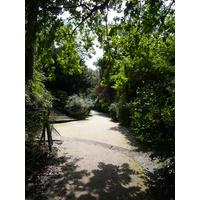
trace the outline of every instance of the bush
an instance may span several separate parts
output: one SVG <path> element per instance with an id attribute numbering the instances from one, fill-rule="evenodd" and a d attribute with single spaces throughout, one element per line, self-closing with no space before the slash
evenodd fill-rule
<path id="1" fill-rule="evenodd" d="M 117 114 L 118 116 L 118 103 L 114 102 L 116 103 L 112 103 L 109 108 L 109 112 L 110 116 L 113 120 L 118 121 Z"/>
<path id="2" fill-rule="evenodd" d="M 33 81 L 30 81 L 26 83 L 25 88 L 25 126 L 26 140 L 34 140 L 38 137 L 48 112 L 52 108 L 52 104 L 55 98 L 52 95 L 47 89 L 46 91 L 45 85 L 41 82 L 44 78 L 43 74 L 40 73 L 36 71 L 34 71 L 34 76 Z"/>
<path id="3" fill-rule="evenodd" d="M 68 100 L 66 101 L 65 110 L 64 110 L 66 114 L 77 119 L 84 119 L 89 116 L 89 114 L 94 105 L 92 100 L 91 100 L 87 98 L 83 98 L 78 96 L 79 95 L 74 94 L 74 95 L 68 97 Z"/>
<path id="4" fill-rule="evenodd" d="M 147 142 L 152 144 L 156 147 L 160 147 L 166 151 L 165 156 L 167 153 L 172 154 L 174 153 L 174 144 L 175 124 L 174 95 L 174 91 L 173 80 L 169 81 L 165 81 L 159 82 L 152 82 L 141 88 L 137 89 L 137 96 L 134 100 L 131 105 L 130 117 L 132 120 L 131 125 L 132 129 L 137 136 L 141 141 Z"/>
<path id="5" fill-rule="evenodd" d="M 109 112 L 110 116 L 113 120 L 118 121 L 123 125 L 130 125 L 131 121 L 131 119 L 129 117 L 130 103 L 124 102 L 121 100 L 119 100 L 121 101 L 117 103 L 117 102 L 111 104 L 109 108 Z"/>
<path id="6" fill-rule="evenodd" d="M 102 98 L 98 98 L 95 103 L 95 107 L 97 111 L 101 112 L 108 113 L 110 103 L 111 102 L 106 99 Z"/>
<path id="7" fill-rule="evenodd" d="M 117 118 L 118 120 L 121 124 L 126 126 L 130 124 L 131 122 L 130 118 L 129 117 L 130 103 L 124 102 L 122 100 L 118 103 L 117 112 Z"/>

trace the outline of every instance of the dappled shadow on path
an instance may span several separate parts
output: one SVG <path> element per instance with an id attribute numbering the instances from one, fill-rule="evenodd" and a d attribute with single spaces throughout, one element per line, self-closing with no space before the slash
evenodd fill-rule
<path id="1" fill-rule="evenodd" d="M 126 200 L 133 199 L 137 200 L 138 199 L 150 199 L 152 198 L 149 190 L 143 191 L 139 184 L 135 186 L 131 185 L 132 180 L 131 176 L 137 175 L 134 173 L 136 172 L 131 169 L 127 163 L 125 163 L 120 166 L 118 166 L 110 164 L 106 164 L 102 162 L 100 162 L 98 166 L 98 169 L 92 171 L 93 176 L 90 179 L 89 183 L 86 184 L 85 187 L 89 193 L 87 194 L 94 194 L 99 200 L 116 199 L 121 199 Z M 84 199 L 89 199 L 86 194 Z"/>
<path id="2" fill-rule="evenodd" d="M 138 182 L 136 179 L 132 185 L 134 178 L 137 179 L 139 175 L 134 170 L 130 169 L 130 167 L 126 162 L 120 166 L 99 162 L 97 168 L 91 171 L 83 170 L 78 170 L 78 162 L 83 159 L 73 159 L 70 156 L 66 157 L 62 157 L 58 158 L 57 162 L 56 167 L 59 166 L 59 173 L 55 173 L 51 176 L 49 176 L 45 186 L 43 184 L 43 190 L 39 193 L 32 199 L 40 199 L 44 200 L 51 199 L 64 199 L 91 200 L 95 199 L 102 200 L 117 199 L 122 200 L 131 200 L 129 199 L 138 200 L 149 200 L 153 199 L 150 190 L 148 189 L 145 190 L 140 184 L 136 185 Z"/>
<path id="3" fill-rule="evenodd" d="M 175 162 L 174 157 L 169 157 L 165 150 L 166 149 L 163 145 L 161 148 L 153 148 L 148 145 L 137 140 L 133 134 L 131 134 L 131 131 L 127 128 L 118 124 L 118 125 L 111 128 L 109 129 L 115 131 L 119 131 L 121 134 L 125 136 L 131 146 L 133 146 L 133 151 L 135 155 L 140 155 L 138 156 L 140 160 L 136 160 L 141 163 L 140 164 L 141 166 L 146 166 L 143 168 L 149 184 L 154 194 L 154 199 L 157 200 L 171 200 L 175 199 Z M 150 164 L 155 158 L 158 163 L 163 163 L 163 166 L 149 171 L 149 167 L 147 162 L 146 164 L 145 162 L 142 157 L 147 157 L 147 154 L 150 159 Z M 142 163 L 144 161 L 144 165 Z"/>
<path id="4" fill-rule="evenodd" d="M 42 194 L 45 189 L 45 184 L 47 183 L 50 176 L 53 172 L 53 166 L 62 163 L 63 161 L 57 158 L 57 149 L 56 147 L 52 147 L 52 152 L 48 154 L 48 148 L 46 145 L 38 146 L 31 146 L 29 145 L 25 152 L 25 165 L 26 163 L 25 172 L 25 195 L 26 199 L 30 199 L 32 200 L 37 199 L 41 199 Z"/>

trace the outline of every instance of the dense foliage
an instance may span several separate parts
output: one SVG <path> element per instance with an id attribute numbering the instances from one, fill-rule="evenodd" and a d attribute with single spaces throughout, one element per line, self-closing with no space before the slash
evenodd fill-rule
<path id="1" fill-rule="evenodd" d="M 84 119 L 89 116 L 89 114 L 94 105 L 92 100 L 90 99 L 81 97 L 77 95 L 71 95 L 73 96 L 69 96 L 66 102 L 65 109 L 65 111 L 68 115 L 77 119 Z"/>
<path id="2" fill-rule="evenodd" d="M 109 112 L 111 117 L 124 125 L 131 126 L 133 133 L 140 140 L 150 144 L 156 148 L 162 148 L 163 156 L 168 157 L 174 156 L 174 144 L 175 138 L 174 134 L 175 128 L 175 27 L 174 2 L 172 1 L 167 4 L 163 1 L 147 1 L 127 1 L 124 10 L 124 17 L 116 19 L 116 21 L 107 25 L 104 29 L 104 39 L 105 43 L 101 43 L 104 51 L 103 58 L 99 59 L 97 64 L 100 69 L 100 74 L 101 84 L 95 89 L 103 88 L 98 95 L 96 107 L 105 112 Z M 103 92 L 111 87 L 117 92 L 110 92 L 106 97 Z M 102 37 L 98 40 L 101 42 Z"/>
<path id="3" fill-rule="evenodd" d="M 68 90 L 65 88 L 57 87 L 56 90 L 49 92 L 52 87 L 48 87 L 48 83 L 57 79 L 57 81 L 61 80 L 58 76 L 62 74 L 66 81 L 69 77 L 69 76 L 81 74 L 83 70 L 88 71 L 81 63 L 81 59 L 83 59 L 93 52 L 92 43 L 92 39 L 88 34 L 88 29 L 81 27 L 80 31 L 78 36 L 78 25 L 81 20 L 81 11 L 76 10 L 81 7 L 85 8 L 88 11 L 79 1 L 64 1 L 56 0 L 58 1 L 46 0 L 27 0 L 25 3 L 25 40 L 26 44 L 25 49 L 25 57 L 26 99 L 26 114 L 25 121 L 27 138 L 37 139 L 41 130 L 42 125 L 48 117 L 50 111 L 53 105 L 53 97 L 51 93 L 58 94 L 56 100 L 60 100 L 62 109 L 64 107 L 68 91 L 73 87 L 72 80 L 68 85 Z M 61 19 L 59 15 L 63 14 L 64 10 L 68 12 L 71 19 L 65 20 Z M 86 83 L 88 79 L 83 82 L 83 91 L 88 85 Z M 81 40 L 87 35 L 87 40 L 83 41 Z M 84 73 L 85 77 L 90 73 Z"/>
<path id="4" fill-rule="evenodd" d="M 55 107 L 60 110 L 63 110 L 65 106 L 67 98 L 72 95 L 74 94 L 78 94 L 84 96 L 91 97 L 89 98 L 94 98 L 94 94 L 93 89 L 96 83 L 96 75 L 94 71 L 86 66 L 85 65 L 83 61 L 80 61 L 84 67 L 84 68 L 81 74 L 67 75 L 62 73 L 59 64 L 55 63 L 55 68 L 56 66 L 55 72 L 54 70 L 55 80 L 53 81 L 46 81 L 45 84 L 47 89 L 53 92 L 51 93 L 57 98 L 54 102 L 54 107 Z"/>
<path id="5" fill-rule="evenodd" d="M 26 140 L 29 141 L 33 141 L 37 138 L 38 138 L 40 132 L 43 124 L 48 116 L 48 111 L 53 108 L 52 107 L 53 101 L 55 99 L 49 91 L 45 89 L 45 85 L 41 82 L 44 81 L 45 77 L 42 73 L 35 71 L 33 77 L 33 81 L 30 80 L 26 85 L 25 92 L 25 107 L 26 105 L 25 114 L 25 122 Z"/>

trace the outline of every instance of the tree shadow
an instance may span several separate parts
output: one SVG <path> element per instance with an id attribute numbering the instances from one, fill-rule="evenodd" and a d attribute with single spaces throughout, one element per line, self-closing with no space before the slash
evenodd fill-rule
<path id="1" fill-rule="evenodd" d="M 69 155 L 68 157 L 64 156 L 59 157 L 59 158 L 55 156 L 49 165 L 47 162 L 44 168 L 41 166 L 42 170 L 38 174 L 37 172 L 37 177 L 31 181 L 31 186 L 27 186 L 30 184 L 30 181 L 26 180 L 26 199 L 37 200 L 48 200 L 51 196 L 51 200 L 52 199 L 59 197 L 67 198 L 73 199 L 73 194 L 68 195 L 67 197 L 66 192 L 67 191 L 65 186 L 66 184 L 70 185 L 74 185 L 80 187 L 80 184 L 79 179 L 80 179 L 84 176 L 89 176 L 90 174 L 85 170 L 80 171 L 76 171 L 77 167 L 76 163 L 81 160 L 76 158 L 72 161 L 71 157 Z M 60 170 L 57 169 L 60 168 Z"/>
<path id="2" fill-rule="evenodd" d="M 157 160 L 155 162 L 162 163 L 162 167 L 152 169 L 154 170 L 152 171 L 148 170 L 147 165 L 145 170 L 144 171 L 145 175 L 147 176 L 148 182 L 154 194 L 154 196 L 155 200 L 161 200 L 159 199 L 167 200 L 171 200 L 175 199 L 175 158 L 173 155 L 173 153 L 169 154 L 166 150 L 165 146 L 152 147 L 146 143 L 143 143 L 136 139 L 136 138 L 132 133 L 131 135 L 131 130 L 128 128 L 118 124 L 117 126 L 110 128 L 112 129 L 109 130 L 118 131 L 123 135 L 125 136 L 128 141 L 130 145 L 134 146 L 134 150 L 133 151 L 143 156 L 147 154 L 151 161 Z"/>
<path id="3" fill-rule="evenodd" d="M 111 164 L 106 164 L 102 162 L 101 161 L 98 165 L 98 169 L 93 170 L 92 172 L 93 176 L 91 177 L 89 182 L 85 185 L 85 189 L 89 192 L 85 195 L 80 197 L 79 199 L 90 199 L 91 193 L 95 198 L 100 200 L 117 199 L 122 200 L 120 199 L 127 200 L 133 199 L 135 200 L 144 199 L 142 200 L 149 199 L 153 199 L 152 197 L 151 190 L 147 189 L 143 191 L 140 185 L 135 186 L 131 186 L 132 178 L 130 177 L 137 174 L 134 170 L 130 169 L 130 166 L 126 163 L 125 163 L 120 166 L 115 165 Z"/>
<path id="4" fill-rule="evenodd" d="M 64 156 L 57 159 L 54 163 L 55 166 L 60 169 L 58 173 L 54 173 L 51 175 L 47 176 L 43 182 L 39 184 L 36 191 L 32 191 L 33 195 L 29 195 L 26 199 L 36 200 L 37 199 L 46 200 L 50 198 L 53 199 L 62 199 L 93 200 L 93 199 L 106 200 L 111 199 L 128 200 L 132 199 L 137 200 L 153 200 L 151 190 L 147 189 L 143 189 L 141 185 L 131 185 L 133 178 L 137 178 L 138 174 L 134 170 L 130 169 L 130 167 L 126 162 L 120 166 L 99 162 L 97 168 L 91 171 L 83 170 L 78 170 L 78 164 L 82 159 L 75 158 L 75 159 L 69 156 L 67 157 Z"/>
<path id="5" fill-rule="evenodd" d="M 42 145 L 26 144 L 25 155 L 25 195 L 26 199 L 38 199 L 38 195 L 39 197 L 44 188 L 44 182 L 49 179 L 48 178 L 51 173 L 52 175 L 53 167 L 53 166 L 57 164 L 58 163 L 62 163 L 63 161 L 57 158 L 57 149 L 56 147 L 52 147 L 52 152 L 48 152 L 48 148 L 46 145 Z"/>
<path id="6" fill-rule="evenodd" d="M 46 186 L 46 191 L 41 198 L 45 200 L 50 198 L 54 199 L 59 198 L 71 199 L 75 199 L 74 189 L 75 190 L 80 190 L 83 186 L 81 179 L 90 175 L 90 173 L 86 170 L 77 171 L 78 166 L 76 163 L 82 159 L 80 159 L 75 158 L 74 160 L 69 156 L 67 157 L 61 157 L 60 159 L 65 161 L 60 163 L 62 165 L 57 164 L 58 168 L 60 168 L 59 174 L 55 174 L 48 180 L 48 184 Z"/>

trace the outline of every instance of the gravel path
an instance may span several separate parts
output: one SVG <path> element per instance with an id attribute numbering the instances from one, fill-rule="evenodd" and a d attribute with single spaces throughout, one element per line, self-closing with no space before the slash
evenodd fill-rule
<path id="1" fill-rule="evenodd" d="M 150 161 L 148 155 L 137 151 L 137 147 L 134 145 L 134 141 L 129 138 L 128 130 L 117 123 L 111 121 L 111 119 L 105 115 L 95 111 L 92 111 L 90 117 L 86 120 L 54 124 L 54 128 L 58 131 L 59 134 L 53 134 L 54 143 L 58 146 L 58 157 L 61 161 L 54 168 L 54 176 L 50 177 L 47 183 L 47 191 L 45 191 L 45 199 L 59 200 L 63 199 L 76 199 L 80 200 L 84 199 L 91 200 L 95 199 L 104 200 L 127 200 L 131 199 L 138 200 L 154 199 L 151 190 L 148 185 L 144 171 L 152 172 L 158 165 L 154 162 Z"/>

